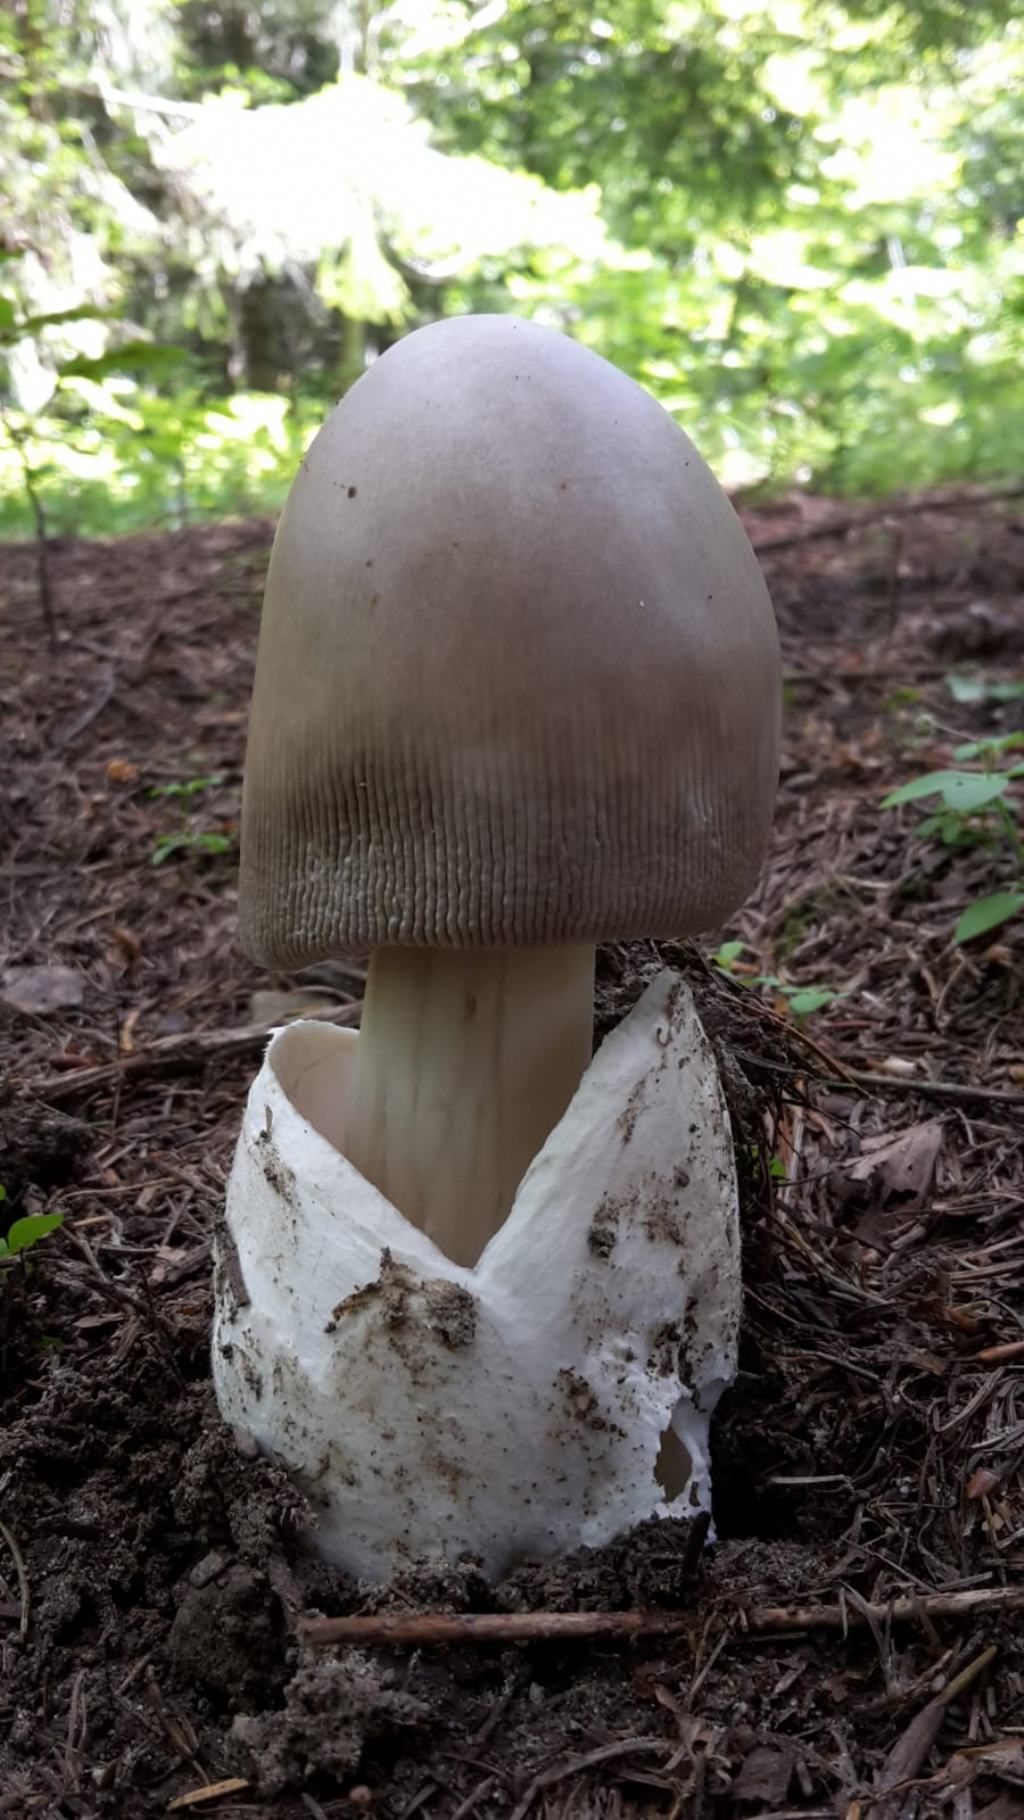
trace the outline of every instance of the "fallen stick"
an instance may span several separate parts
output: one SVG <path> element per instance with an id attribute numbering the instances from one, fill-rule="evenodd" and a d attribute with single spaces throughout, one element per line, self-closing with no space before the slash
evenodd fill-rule
<path id="1" fill-rule="evenodd" d="M 1024 495 L 1024 486 L 1016 485 L 974 494 L 951 495 L 943 499 L 930 498 L 891 502 L 856 514 L 845 514 L 823 523 L 759 539 L 752 539 L 753 547 L 758 555 L 796 547 L 809 542 L 844 536 L 848 533 L 893 517 L 904 517 L 948 510 L 967 509 L 1018 498 Z"/>
<path id="2" fill-rule="evenodd" d="M 1024 1103 L 1024 1090 L 1002 1089 L 943 1080 L 917 1079 L 911 1076 L 901 1077 L 851 1069 L 848 1078 L 862 1086 L 944 1100 L 955 1103 L 972 1101 L 1011 1105 Z"/>
<path id="3" fill-rule="evenodd" d="M 844 1069 L 842 1074 L 822 1073 L 810 1066 L 774 1062 L 739 1049 L 731 1051 L 739 1059 L 770 1073 L 795 1077 L 821 1088 L 841 1089 L 850 1085 L 908 1096 L 916 1095 L 956 1103 L 990 1103 L 1006 1105 L 1024 1105 L 1024 1089 L 1003 1089 L 957 1082 L 878 1073 L 850 1068 L 838 1057 L 817 1050 L 830 1067 Z M 809 1043 L 805 1033 L 800 1032 L 800 1041 Z"/>
<path id="4" fill-rule="evenodd" d="M 402 1613 L 301 1620 L 298 1633 L 316 1644 L 355 1643 L 417 1647 L 475 1643 L 502 1644 L 551 1640 L 568 1642 L 600 1636 L 624 1638 L 679 1634 L 693 1627 L 696 1614 L 634 1610 L 609 1612 L 542 1612 L 478 1614 Z M 1024 1587 L 1013 1586 L 899 1597 L 886 1602 L 841 1606 L 749 1607 L 736 1611 L 736 1633 L 753 1635 L 789 1633 L 813 1629 L 843 1630 L 877 1621 L 914 1622 L 923 1613 L 931 1617 L 957 1617 L 988 1612 L 1024 1609 Z"/>
<path id="5" fill-rule="evenodd" d="M 1024 1609 L 1024 1586 L 1001 1586 L 972 1589 L 951 1593 L 936 1593 L 895 1597 L 891 1600 L 872 1603 L 865 1601 L 858 1606 L 752 1607 L 739 1613 L 739 1628 L 753 1634 L 777 1634 L 817 1628 L 840 1630 L 874 1622 L 913 1622 L 923 1614 L 933 1618 L 953 1618 L 983 1613 Z"/>
<path id="6" fill-rule="evenodd" d="M 386 1614 L 303 1620 L 298 1627 L 300 1634 L 313 1643 L 362 1642 L 415 1647 L 465 1643 L 505 1643 L 548 1640 L 569 1641 L 600 1636 L 620 1637 L 677 1634 L 693 1626 L 694 1614 L 636 1611 L 603 1612 L 538 1612 L 483 1614 Z"/>
<path id="7" fill-rule="evenodd" d="M 1024 1339 L 990 1345 L 972 1356 L 977 1360 L 986 1363 L 1000 1363 L 1014 1360 L 1024 1357 Z"/>
<path id="8" fill-rule="evenodd" d="M 100 1086 L 167 1073 L 189 1072 L 203 1067 L 213 1060 L 258 1052 L 273 1032 L 282 1026 L 279 1020 L 227 1030 L 196 1032 L 162 1038 L 140 1051 L 111 1062 L 46 1076 L 38 1081 L 27 1080 L 22 1083 L 35 1097 L 52 1103 L 71 1098 Z M 362 1004 L 354 1002 L 323 1012 L 312 1012 L 307 1015 L 320 1021 L 345 1026 L 358 1021 Z"/>

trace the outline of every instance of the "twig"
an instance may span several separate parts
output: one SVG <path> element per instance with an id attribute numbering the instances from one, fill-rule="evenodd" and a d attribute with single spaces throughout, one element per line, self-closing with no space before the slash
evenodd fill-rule
<path id="1" fill-rule="evenodd" d="M 850 1070 L 848 1078 L 861 1085 L 907 1094 L 913 1094 L 956 1102 L 982 1101 L 1010 1105 L 1024 1104 L 1024 1091 L 992 1088 L 943 1080 L 916 1079 L 855 1070 Z M 829 1082 L 828 1085 L 840 1085 L 840 1082 Z"/>
<path id="2" fill-rule="evenodd" d="M 427 1647 L 469 1643 L 496 1644 L 549 1640 L 569 1642 L 597 1636 L 625 1638 L 677 1634 L 692 1628 L 693 1613 L 629 1610 L 606 1612 L 547 1612 L 464 1614 L 424 1613 L 380 1614 L 304 1620 L 297 1630 L 312 1643 L 325 1644 L 361 1642 L 387 1646 Z M 1024 1609 L 1024 1586 L 1004 1586 L 894 1598 L 886 1602 L 841 1606 L 754 1606 L 738 1610 L 737 1634 L 775 1634 L 815 1629 L 842 1630 L 848 1625 L 918 1621 L 923 1613 L 931 1617 L 956 1617 L 985 1612 Z"/>
<path id="3" fill-rule="evenodd" d="M 942 1080 L 896 1076 L 847 1068 L 839 1058 L 823 1054 L 823 1059 L 844 1071 L 841 1075 L 818 1073 L 809 1066 L 775 1062 L 736 1048 L 732 1053 L 741 1061 L 746 1061 L 767 1072 L 805 1079 L 820 1087 L 839 1089 L 853 1085 L 901 1094 L 942 1099 L 955 1103 L 977 1102 L 1012 1105 L 1024 1104 L 1024 1090 L 1000 1089 Z M 800 1032 L 800 1041 L 807 1042 L 806 1034 Z"/>
<path id="4" fill-rule="evenodd" d="M 206 1066 L 211 1060 L 257 1052 L 282 1022 L 278 1020 L 229 1030 L 196 1032 L 159 1039 L 147 1048 L 113 1062 L 44 1077 L 38 1082 L 22 1082 L 37 1098 L 55 1103 L 102 1086 L 130 1078 L 142 1078 L 165 1073 L 189 1072 Z M 327 1011 L 308 1014 L 319 1021 L 339 1025 L 350 1025 L 358 1021 L 362 1005 L 352 1003 Z"/>
<path id="5" fill-rule="evenodd" d="M 546 1640 L 571 1641 L 598 1636 L 620 1637 L 677 1634 L 691 1627 L 693 1615 L 636 1610 L 609 1612 L 539 1612 L 467 1614 L 420 1613 L 382 1614 L 306 1620 L 298 1626 L 300 1633 L 313 1643 L 359 1642 L 418 1647 L 470 1643 L 506 1643 Z"/>
<path id="6" fill-rule="evenodd" d="M 31 1604 L 29 1583 L 26 1565 L 16 1538 L 4 1522 L 0 1520 L 0 1533 L 13 1559 L 17 1577 L 20 1600 L 19 1636 L 23 1641 L 28 1634 Z"/>
<path id="7" fill-rule="evenodd" d="M 1018 1340 L 994 1345 L 985 1348 L 973 1355 L 976 1361 L 987 1363 L 1002 1363 L 1024 1357 L 1024 1338 Z"/>
<path id="8" fill-rule="evenodd" d="M 928 498 L 886 503 L 862 512 L 840 516 L 821 524 L 752 541 L 757 554 L 769 553 L 835 537 L 843 537 L 848 533 L 884 519 L 981 506 L 1024 496 L 1024 486 L 1018 485 L 973 494 L 959 494 L 940 499 Z"/>
<path id="9" fill-rule="evenodd" d="M 1024 1610 L 1024 1586 L 1002 1586 L 993 1588 L 977 1588 L 951 1593 L 918 1594 L 912 1597 L 895 1597 L 887 1602 L 847 1604 L 845 1611 L 839 1606 L 750 1607 L 740 1612 L 739 1630 L 754 1634 L 791 1633 L 815 1628 L 842 1631 L 848 1626 L 890 1621 L 905 1623 L 919 1620 L 923 1613 L 932 1618 L 954 1618 L 988 1612 Z"/>

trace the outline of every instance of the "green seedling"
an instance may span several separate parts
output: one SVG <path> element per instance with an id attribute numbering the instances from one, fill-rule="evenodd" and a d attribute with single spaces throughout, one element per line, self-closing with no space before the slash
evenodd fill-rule
<path id="1" fill-rule="evenodd" d="M 729 941 L 722 945 L 713 956 L 714 963 L 723 971 L 749 985 L 765 985 L 784 999 L 788 1010 L 795 1019 L 801 1020 L 846 995 L 844 991 L 821 985 L 799 986 L 785 981 L 775 975 L 753 975 L 737 973 L 737 963 L 748 946 L 743 941 Z"/>
<path id="2" fill-rule="evenodd" d="M 6 1238 L 0 1236 L 0 1265 L 26 1253 L 50 1233 L 63 1225 L 64 1213 L 55 1212 L 46 1214 L 25 1216 L 14 1221 L 8 1229 Z M 0 1202 L 6 1200 L 6 1190 L 0 1186 Z"/>
<path id="3" fill-rule="evenodd" d="M 159 866 L 176 853 L 195 852 L 210 855 L 219 855 L 230 851 L 235 843 L 233 837 L 222 833 L 181 830 L 160 836 L 154 844 L 150 859 L 151 866 Z"/>
<path id="4" fill-rule="evenodd" d="M 181 799 L 189 800 L 207 790 L 221 785 L 224 781 L 222 775 L 215 774 L 208 776 L 200 776 L 184 782 L 175 782 L 154 786 L 149 790 L 149 796 L 154 799 L 160 798 Z"/>
<path id="5" fill-rule="evenodd" d="M 744 953 L 747 945 L 738 939 L 722 944 L 713 957 L 713 962 L 723 971 L 732 975 L 735 971 L 736 963 Z"/>
<path id="6" fill-rule="evenodd" d="M 206 831 L 188 826 L 160 835 L 155 842 L 150 857 L 152 866 L 159 866 L 175 855 L 191 853 L 212 856 L 224 854 L 233 849 L 235 837 L 227 833 Z M 151 798 L 177 801 L 183 803 L 191 802 L 205 791 L 220 786 L 225 779 L 219 774 L 193 778 L 187 781 L 154 786 L 149 793 Z"/>

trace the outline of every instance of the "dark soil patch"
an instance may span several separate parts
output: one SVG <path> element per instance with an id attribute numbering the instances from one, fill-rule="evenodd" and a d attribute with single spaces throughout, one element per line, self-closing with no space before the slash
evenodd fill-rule
<path id="1" fill-rule="evenodd" d="M 442 1820 L 649 1814 L 719 1820 L 789 1815 L 1009 1817 L 1024 1812 L 1024 1616 L 996 1608 L 991 1593 L 1024 1583 L 1024 1333 L 1024 1105 L 983 1095 L 1024 1091 L 1024 1029 L 1018 928 L 961 951 L 949 931 L 973 891 L 992 888 L 990 854 L 921 845 L 913 811 L 880 815 L 877 801 L 896 781 L 946 763 L 952 743 L 1009 726 L 1013 705 L 954 703 L 945 673 L 979 664 L 995 679 L 1022 672 L 1024 539 L 1011 502 L 878 514 L 842 537 L 807 537 L 842 508 L 809 500 L 750 514 L 755 539 L 787 542 L 765 555 L 784 637 L 789 707 L 776 845 L 762 886 L 729 932 L 660 951 L 691 978 L 727 1084 L 743 1178 L 747 1303 L 741 1372 L 715 1427 L 718 1544 L 696 1556 L 686 1523 L 653 1523 L 611 1547 L 483 1583 L 472 1564 L 407 1573 L 383 1589 L 347 1583 L 308 1555 L 298 1494 L 269 1464 L 243 1458 L 216 1418 L 209 1385 L 210 1240 L 260 1039 L 248 1027 L 275 1012 L 253 993 L 312 991 L 344 1018 L 362 989 L 358 966 L 262 975 L 237 953 L 234 839 L 255 631 L 271 527 L 257 524 L 53 550 L 61 657 L 51 663 L 39 628 L 33 550 L 2 549 L 0 879 L 7 903 L 1 967 L 68 967 L 81 977 L 80 1003 L 47 1012 L 0 1010 L 0 1173 L 11 1214 L 62 1208 L 66 1224 L 1 1281 L 0 1302 L 0 1814 L 135 1820 L 230 1778 L 186 1813 Z M 639 1610 L 679 1612 L 685 1627 L 668 1637 L 409 1649 L 310 1645 L 297 1630 L 310 1614 Z M 644 943 L 601 954 L 597 1032 L 613 1027 L 662 956 Z M 760 974 L 842 994 L 800 1028 Z M 962 1670 L 973 1670 L 915 1757 L 915 1717 Z M 848 1632 L 798 1620 L 800 1608 L 843 1605 Z M 747 943 L 731 978 L 707 962 L 725 936 Z M 876 1607 L 897 1596 L 919 1602 L 908 1623 L 879 1617 Z M 930 1616 L 930 1598 L 966 1594 L 966 1607 Z M 465 1310 L 438 1310 L 457 1345 Z"/>

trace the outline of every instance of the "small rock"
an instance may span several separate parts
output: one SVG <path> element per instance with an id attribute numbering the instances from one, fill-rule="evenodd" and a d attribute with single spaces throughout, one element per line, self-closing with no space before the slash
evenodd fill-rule
<path id="1" fill-rule="evenodd" d="M 3 989 L 0 993 L 0 1001 L 9 1008 L 24 1014 L 44 1015 L 81 1004 L 85 990 L 85 977 L 72 969 L 61 966 L 43 967 L 8 968 L 3 975 Z"/>
<path id="2" fill-rule="evenodd" d="M 211 1551 L 193 1567 L 188 1576 L 192 1586 L 199 1589 L 218 1578 L 228 1564 L 227 1557 L 218 1551 Z"/>

